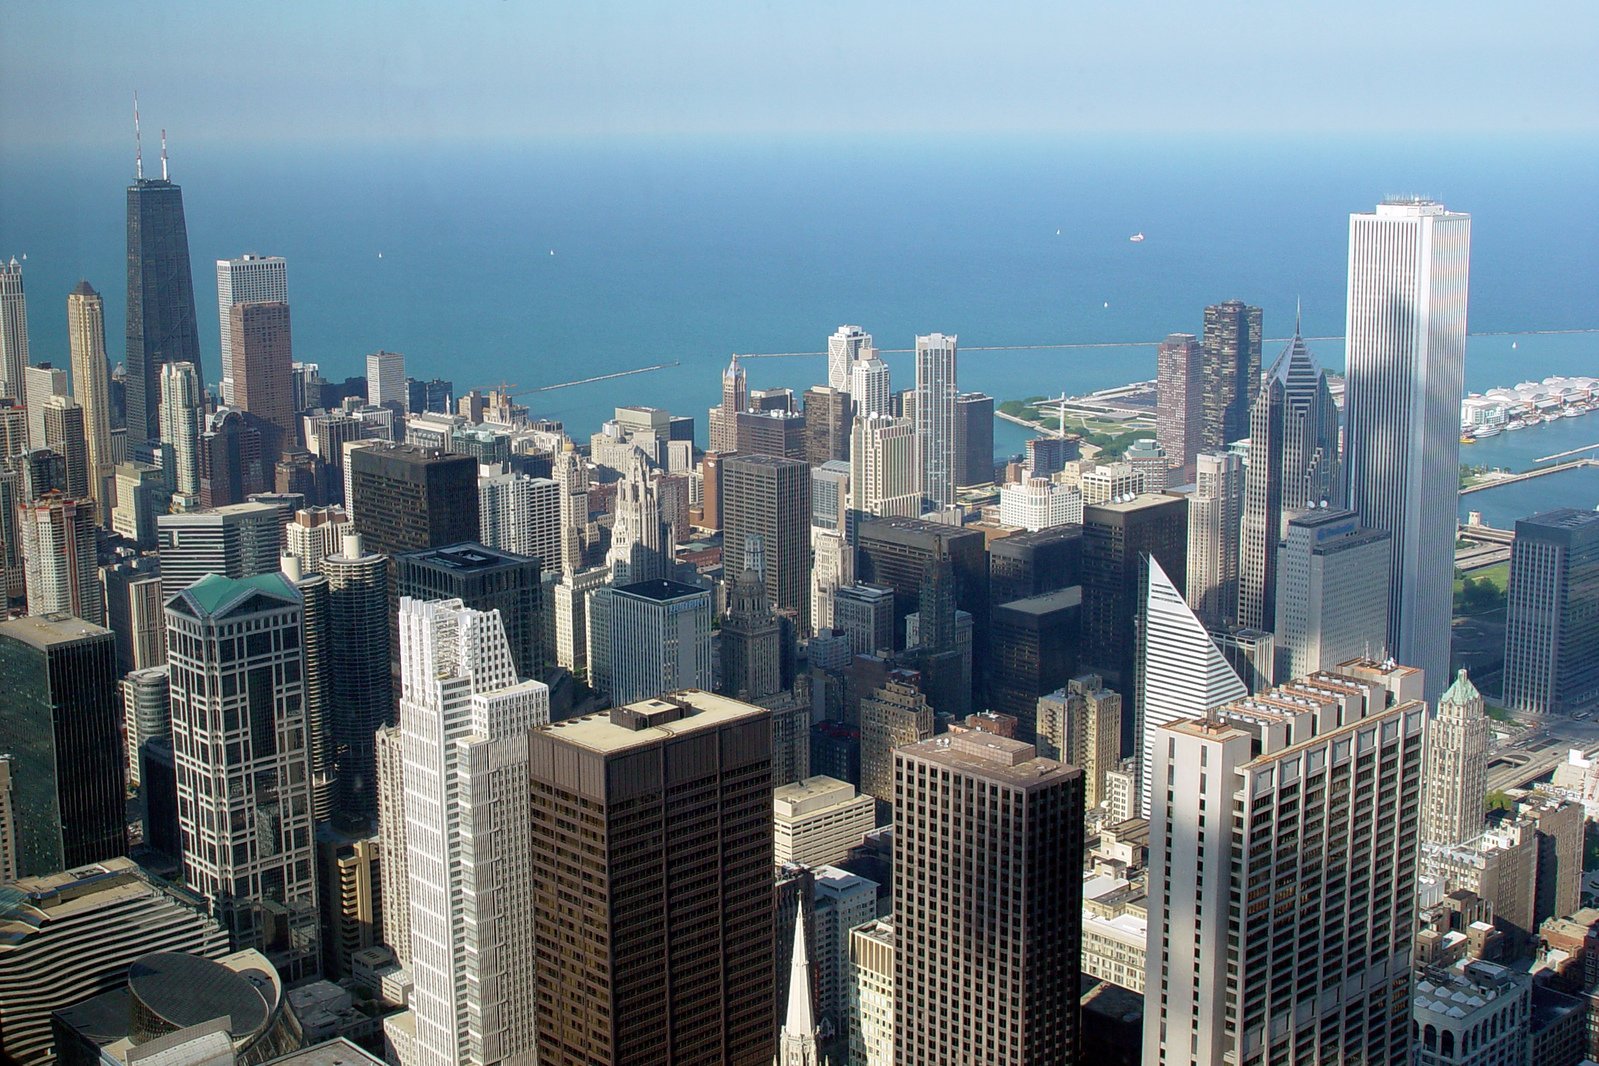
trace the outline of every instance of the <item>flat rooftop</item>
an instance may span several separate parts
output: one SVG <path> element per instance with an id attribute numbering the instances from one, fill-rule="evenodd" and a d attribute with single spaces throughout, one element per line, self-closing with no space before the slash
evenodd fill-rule
<path id="1" fill-rule="evenodd" d="M 1078 768 L 1050 759 L 1037 756 L 1034 746 L 1025 742 L 985 732 L 973 731 L 965 733 L 943 735 L 897 749 L 908 757 L 959 770 L 984 779 L 1028 789 L 1051 785 L 1082 773 Z"/>
<path id="2" fill-rule="evenodd" d="M 462 572 L 486 571 L 508 566 L 520 565 L 532 561 L 531 557 L 508 552 L 483 545 L 479 543 L 467 541 L 438 548 L 404 554 L 402 558 L 416 562 Z"/>
<path id="3" fill-rule="evenodd" d="M 1074 585 L 1056 591 L 1012 601 L 999 605 L 997 609 L 1041 616 L 1055 612 L 1080 606 L 1082 602 L 1082 586 Z"/>
<path id="4" fill-rule="evenodd" d="M 620 709 L 644 715 L 659 715 L 682 709 L 682 717 L 635 729 L 613 723 L 611 711 L 603 711 L 552 724 L 542 731 L 563 743 L 602 754 L 607 754 L 663 742 L 674 737 L 710 730 L 754 716 L 767 716 L 765 709 L 702 690 L 685 690 L 668 696 L 629 704 Z"/>
<path id="5" fill-rule="evenodd" d="M 659 602 L 667 602 L 692 596 L 708 594 L 708 590 L 700 587 L 665 579 L 656 579 L 617 587 L 613 591 Z"/>
<path id="6" fill-rule="evenodd" d="M 60 645 L 101 638 L 112 634 L 109 629 L 65 613 L 44 615 L 27 615 L 0 622 L 0 636 L 5 636 L 41 650 Z"/>

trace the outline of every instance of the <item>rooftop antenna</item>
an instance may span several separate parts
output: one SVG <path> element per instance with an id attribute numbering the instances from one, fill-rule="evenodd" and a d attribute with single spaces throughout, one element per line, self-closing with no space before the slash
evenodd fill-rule
<path id="1" fill-rule="evenodd" d="M 137 95 L 136 90 L 133 95 L 136 144 L 136 180 L 143 180 L 142 163 L 142 144 Z"/>
<path id="2" fill-rule="evenodd" d="M 1301 336 L 1301 301 L 1300 297 L 1296 295 L 1296 314 L 1295 337 Z"/>
<path id="3" fill-rule="evenodd" d="M 168 160 L 166 142 L 166 132 L 164 128 L 161 131 L 161 153 L 162 181 L 168 181 Z"/>

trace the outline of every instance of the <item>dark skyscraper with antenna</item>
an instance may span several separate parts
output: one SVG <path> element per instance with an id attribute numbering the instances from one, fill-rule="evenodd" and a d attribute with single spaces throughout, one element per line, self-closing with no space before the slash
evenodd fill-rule
<path id="1" fill-rule="evenodd" d="M 191 269 L 181 188 L 168 179 L 164 130 L 161 179 L 145 179 L 142 168 L 142 147 L 136 155 L 136 180 L 127 190 L 126 421 L 129 442 L 159 439 L 160 368 L 164 363 L 184 361 L 201 366 Z M 136 140 L 138 119 L 135 105 Z"/>

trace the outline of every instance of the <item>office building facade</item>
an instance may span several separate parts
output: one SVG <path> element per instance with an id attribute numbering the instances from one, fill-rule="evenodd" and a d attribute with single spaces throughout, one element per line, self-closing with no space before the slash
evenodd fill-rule
<path id="1" fill-rule="evenodd" d="M 1182 480 L 1186 480 L 1193 474 L 1195 459 L 1203 445 L 1204 407 L 1204 383 L 1201 346 L 1193 334 L 1175 333 L 1168 336 L 1157 348 L 1157 439 L 1172 466 L 1183 470 Z"/>
<path id="2" fill-rule="evenodd" d="M 1038 756 L 1031 744 L 974 731 L 921 742 L 894 752 L 895 1061 L 903 1066 L 980 1062 L 1012 1066 L 1077 1062 L 1083 795 L 1081 770 Z M 957 901 L 945 886 L 953 880 L 969 886 Z"/>
<path id="3" fill-rule="evenodd" d="M 1392 561 L 1388 533 L 1364 528 L 1352 512 L 1318 508 L 1288 520 L 1286 537 L 1279 553 L 1276 642 L 1278 656 L 1277 677 L 1299 677 L 1359 657 L 1382 657 L 1391 651 L 1387 646 L 1390 572 Z"/>
<path id="4" fill-rule="evenodd" d="M 1250 407 L 1261 375 L 1262 311 L 1236 299 L 1205 307 L 1200 359 L 1203 396 L 1202 446 L 1207 449 L 1224 449 L 1228 444 L 1248 436 Z"/>
<path id="5" fill-rule="evenodd" d="M 291 980 L 319 973 L 320 935 L 316 898 L 315 867 L 300 597 L 281 572 L 241 579 L 210 574 L 169 599 L 166 610 L 173 749 L 176 765 L 184 883 L 205 898 L 211 913 L 228 929 L 236 949 L 259 949 Z"/>
<path id="6" fill-rule="evenodd" d="M 472 456 L 441 453 L 404 445 L 376 444 L 355 450 L 348 458 L 350 477 L 350 498 L 345 505 L 370 550 L 390 556 L 467 541 L 478 542 L 480 533 L 477 488 L 478 463 Z"/>
<path id="7" fill-rule="evenodd" d="M 748 540 L 759 536 L 764 563 L 762 579 L 766 595 L 776 609 L 798 611 L 802 631 L 809 633 L 811 469 L 803 462 L 766 455 L 738 455 L 722 463 L 723 557 L 739 568 L 749 556 Z"/>
<path id="8" fill-rule="evenodd" d="M 776 1049 L 770 729 L 766 711 L 704 692 L 683 692 L 560 723 L 528 736 L 532 815 L 535 944 L 541 961 L 535 973 L 539 1061 L 547 1066 L 585 1066 L 592 1062 L 678 1061 L 770 1066 Z M 580 896 L 558 888 L 572 870 L 590 887 Z M 683 897 L 703 902 L 690 910 L 672 904 Z"/>
<path id="9" fill-rule="evenodd" d="M 12 757 L 15 776 L 10 799 L 15 818 L 15 857 L 21 876 L 42 876 L 127 853 L 123 799 L 124 748 L 120 730 L 123 714 L 117 691 L 114 640 L 110 630 L 66 615 L 30 616 L 0 622 L 0 685 L 6 693 L 6 714 L 0 717 L 0 749 Z"/>
<path id="10" fill-rule="evenodd" d="M 140 177 L 127 189 L 126 416 L 128 439 L 133 442 L 156 440 L 159 435 L 160 367 L 173 361 L 201 365 L 193 285 L 181 188 L 166 178 L 164 161 L 161 180 Z"/>
<path id="11" fill-rule="evenodd" d="M 921 476 L 920 490 L 935 510 L 955 501 L 956 473 L 957 337 L 936 333 L 915 338 L 916 395 L 915 426 Z"/>
<path id="12" fill-rule="evenodd" d="M 1592 706 L 1599 698 L 1599 618 L 1591 607 L 1599 596 L 1599 513 L 1564 508 L 1517 520 L 1507 599 L 1504 687 L 1504 703 L 1507 709 L 1538 714 L 1568 714 Z"/>
<path id="13" fill-rule="evenodd" d="M 253 303 L 287 303 L 286 262 L 282 257 L 247 254 L 238 258 L 216 261 L 218 308 L 221 332 L 222 376 L 219 387 L 224 404 L 236 404 L 235 381 L 237 373 L 233 353 L 234 327 L 230 312 L 234 304 Z"/>
<path id="14" fill-rule="evenodd" d="M 1389 532 L 1392 561 L 1388 647 L 1392 655 L 1425 671 L 1429 697 L 1445 688 L 1450 654 L 1454 541 L 1457 521 L 1459 402 L 1463 393 L 1471 218 L 1428 200 L 1396 200 L 1350 217 L 1345 396 L 1347 503 L 1366 527 Z"/>
<path id="15" fill-rule="evenodd" d="M 1240 523 L 1244 503 L 1245 473 L 1241 458 L 1233 452 L 1198 452 L 1192 460 L 1195 476 L 1195 490 L 1188 495 L 1187 554 L 1187 601 L 1196 614 L 1210 626 L 1235 621 L 1238 600 Z"/>

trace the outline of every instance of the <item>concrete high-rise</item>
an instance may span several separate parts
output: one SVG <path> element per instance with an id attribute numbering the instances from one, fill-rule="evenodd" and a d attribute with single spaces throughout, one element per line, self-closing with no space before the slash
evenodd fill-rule
<path id="1" fill-rule="evenodd" d="M 955 500 L 957 364 L 957 337 L 936 333 L 915 338 L 916 398 L 915 424 L 920 463 L 922 495 L 937 509 Z"/>
<path id="2" fill-rule="evenodd" d="M 1341 504 L 1342 486 L 1339 471 L 1339 420 L 1325 373 L 1305 346 L 1296 320 L 1295 334 L 1258 389 L 1250 414 L 1250 442 L 1239 543 L 1237 625 L 1266 631 L 1275 629 L 1279 547 L 1287 535 L 1287 520 L 1313 509 Z"/>
<path id="3" fill-rule="evenodd" d="M 5 691 L 5 714 L 0 716 L 0 749 L 14 757 L 11 802 L 15 816 L 17 869 L 21 876 L 43 876 L 127 853 L 124 807 L 122 709 L 117 690 L 114 639 L 109 629 L 64 615 L 28 616 L 0 622 L 0 690 Z"/>
<path id="4" fill-rule="evenodd" d="M 911 420 L 884 414 L 870 414 L 857 417 L 852 428 L 851 462 L 852 509 L 865 515 L 915 518 L 923 511 L 915 427 Z"/>
<path id="5" fill-rule="evenodd" d="M 480 478 L 478 484 L 482 543 L 488 547 L 538 559 L 543 574 L 560 574 L 563 568 L 562 541 L 562 487 L 556 481 L 511 471 Z"/>
<path id="6" fill-rule="evenodd" d="M 991 734 L 970 732 L 917 743 L 894 752 L 894 1002 L 895 1062 L 903 1066 L 936 1066 L 959 1062 L 1043 1066 L 1077 1063 L 1084 796 L 1081 770 L 1037 755 L 1031 744 Z M 953 882 L 964 886 L 958 896 L 948 889 Z M 958 1003 L 945 990 L 959 988 Z"/>
<path id="7" fill-rule="evenodd" d="M 1466 339 L 1471 217 L 1429 200 L 1395 200 L 1350 217 L 1345 399 L 1347 503 L 1366 527 L 1390 532 L 1393 561 L 1387 646 L 1394 657 L 1424 671 L 1429 697 L 1445 687 L 1450 657 L 1454 545 L 1458 508 L 1459 413 Z"/>
<path id="8" fill-rule="evenodd" d="M 1084 775 L 1086 807 L 1097 807 L 1109 799 L 1104 776 L 1117 768 L 1119 762 L 1122 704 L 1120 695 L 1105 688 L 1099 675 L 1087 674 L 1073 679 L 1063 688 L 1037 700 L 1036 746 L 1041 755 L 1080 768 Z"/>
<path id="9" fill-rule="evenodd" d="M 234 303 L 229 312 L 232 352 L 230 361 L 233 375 L 232 405 L 252 416 L 263 433 L 264 461 L 272 464 L 298 442 L 293 399 L 291 320 L 289 304 L 282 302 Z"/>
<path id="10" fill-rule="evenodd" d="M 66 299 L 74 399 L 83 410 L 89 494 L 95 500 L 101 522 L 109 522 L 114 495 L 112 480 L 114 466 L 110 428 L 109 368 L 106 355 L 103 299 L 87 281 L 80 281 Z"/>
<path id="11" fill-rule="evenodd" d="M 136 788 L 141 787 L 141 756 L 144 745 L 151 740 L 170 740 L 171 730 L 170 699 L 170 682 L 168 669 L 163 665 L 135 670 L 126 674 L 120 684 L 126 754 L 127 785 Z"/>
<path id="12" fill-rule="evenodd" d="M 1459 671 L 1453 684 L 1439 697 L 1437 713 L 1429 724 L 1422 798 L 1421 840 L 1425 843 L 1449 847 L 1466 843 L 1482 834 L 1487 790 L 1487 767 L 1491 730 L 1482 695 L 1470 681 L 1464 668 Z"/>
<path id="13" fill-rule="evenodd" d="M 347 533 L 340 551 L 321 560 L 321 575 L 327 579 L 327 624 L 330 641 L 326 650 L 327 735 L 332 742 L 332 773 L 334 803 L 339 814 L 353 823 L 368 822 L 378 815 L 374 739 L 377 730 L 394 722 L 395 707 L 391 668 L 389 558 L 366 549 L 360 534 Z"/>
<path id="14" fill-rule="evenodd" d="M 711 624 L 712 614 L 710 590 L 661 579 L 596 591 L 589 599 L 590 665 L 594 683 L 615 705 L 653 697 L 680 688 L 708 688 L 712 685 Z"/>
<path id="15" fill-rule="evenodd" d="M 295 587 L 279 572 L 237 580 L 212 573 L 175 595 L 166 606 L 173 748 L 176 763 L 185 884 L 205 898 L 209 910 L 229 932 L 236 949 L 254 948 L 266 954 L 289 981 L 319 972 L 320 932 L 316 902 L 315 859 L 303 664 L 301 599 Z"/>
<path id="16" fill-rule="evenodd" d="M 835 390 L 848 394 L 851 389 L 853 369 L 860 361 L 876 357 L 871 335 L 854 325 L 841 325 L 828 339 L 827 364 L 827 386 Z"/>
<path id="17" fill-rule="evenodd" d="M 480 513 L 477 495 L 478 462 L 469 455 L 439 453 L 407 445 L 378 444 L 353 451 L 349 459 L 351 498 L 346 507 L 370 549 L 390 556 L 467 541 L 478 542 Z"/>
<path id="18" fill-rule="evenodd" d="M 765 562 L 762 577 L 766 595 L 776 609 L 798 611 L 801 630 L 809 633 L 810 597 L 810 468 L 804 462 L 762 455 L 738 455 L 722 463 L 724 558 L 737 568 L 747 556 L 747 540 L 759 536 Z"/>
<path id="19" fill-rule="evenodd" d="M 1318 508 L 1288 520 L 1286 538 L 1279 551 L 1276 640 L 1278 659 L 1276 675 L 1283 678 L 1300 677 L 1360 657 L 1387 656 L 1389 574 L 1392 561 L 1388 533 L 1363 528 L 1353 512 Z"/>
<path id="20" fill-rule="evenodd" d="M 607 560 L 615 585 L 666 579 L 670 574 L 673 551 L 670 530 L 664 520 L 658 483 L 651 479 L 642 452 L 631 448 L 625 462 L 623 476 L 616 484 L 613 506 L 615 514 Z"/>
<path id="21" fill-rule="evenodd" d="M 895 801 L 895 750 L 905 745 L 928 739 L 934 732 L 934 711 L 919 688 L 920 676 L 911 670 L 891 670 L 885 683 L 860 699 L 860 725 L 861 791 L 886 804 Z"/>
<path id="22" fill-rule="evenodd" d="M 172 362 L 162 365 L 160 376 L 160 439 L 162 447 L 162 463 L 168 486 L 172 493 L 172 507 L 175 512 L 193 511 L 200 506 L 200 472 L 199 463 L 200 437 L 203 420 L 203 387 L 195 365 L 187 362 Z"/>
<path id="23" fill-rule="evenodd" d="M 24 372 L 30 363 L 26 306 L 22 267 L 13 256 L 8 264 L 0 264 L 0 397 L 8 397 L 21 403 L 25 401 Z"/>
<path id="24" fill-rule="evenodd" d="M 187 362 L 201 367 L 195 303 L 181 188 L 167 179 L 164 149 L 161 179 L 145 179 L 141 171 L 127 190 L 126 421 L 129 442 L 159 439 L 160 366 L 170 362 Z"/>
<path id="25" fill-rule="evenodd" d="M 236 368 L 233 355 L 233 323 L 229 312 L 236 303 L 287 303 L 286 262 L 282 257 L 247 254 L 238 258 L 216 261 L 218 306 L 221 334 L 222 375 L 220 385 L 222 401 L 226 404 L 236 404 L 235 391 Z"/>
<path id="26" fill-rule="evenodd" d="M 1504 705 L 1510 710 L 1539 714 L 1569 714 L 1599 703 L 1599 616 L 1592 607 L 1599 599 L 1599 512 L 1561 508 L 1516 521 L 1508 591 L 1504 665 Z"/>
<path id="27" fill-rule="evenodd" d="M 402 413 L 407 409 L 409 396 L 405 383 L 406 377 L 404 355 L 381 350 L 367 355 L 366 359 L 367 395 L 368 403 L 380 407 L 390 407 Z"/>
<path id="28" fill-rule="evenodd" d="M 94 477 L 89 465 L 87 445 L 87 430 L 88 412 L 72 396 L 55 396 L 46 400 L 44 410 L 44 427 L 46 447 L 61 457 L 64 479 L 59 487 L 73 499 L 93 501 L 98 508 L 99 501 L 93 489 Z M 107 517 L 103 514 L 98 516 L 103 523 Z"/>
<path id="29" fill-rule="evenodd" d="M 1201 426 L 1201 445 L 1207 449 L 1224 449 L 1229 443 L 1249 436 L 1249 411 L 1261 376 L 1262 311 L 1236 299 L 1206 307 L 1200 355 L 1203 398 L 1203 418 Z"/>
<path id="30" fill-rule="evenodd" d="M 983 393 L 967 393 L 956 396 L 956 466 L 955 481 L 958 488 L 993 483 L 995 474 L 993 429 L 994 423 L 994 399 Z"/>
<path id="31" fill-rule="evenodd" d="M 704 692 L 682 692 L 557 724 L 529 735 L 533 851 L 530 882 L 534 887 L 538 1053 L 542 1066 L 587 1066 L 591 1063 L 660 1061 L 772 1066 L 777 1002 L 774 961 L 771 739 L 768 711 Z M 574 875 L 587 887 L 578 895 L 559 886 Z"/>
<path id="32" fill-rule="evenodd" d="M 1154 556 L 1144 559 L 1144 586 L 1137 643 L 1138 657 L 1138 697 L 1134 710 L 1140 772 L 1140 816 L 1148 818 L 1156 783 L 1152 777 L 1160 727 L 1180 720 L 1201 718 L 1216 707 L 1248 695 L 1248 690 Z"/>
<path id="33" fill-rule="evenodd" d="M 166 643 L 164 627 L 164 601 L 159 556 L 143 555 L 107 566 L 101 570 L 107 626 L 115 633 L 118 674 L 164 665 L 166 661 Z"/>
<path id="34" fill-rule="evenodd" d="M 48 363 L 23 367 L 23 401 L 27 411 L 29 449 L 37 449 L 50 447 L 46 437 L 45 417 L 46 403 L 52 396 L 69 396 L 67 372 Z"/>
<path id="35" fill-rule="evenodd" d="M 1204 408 L 1204 383 L 1201 346 L 1193 334 L 1172 333 L 1160 344 L 1157 351 L 1157 439 L 1172 465 L 1184 471 L 1181 480 L 1186 481 L 1193 477 L 1195 460 L 1203 446 Z"/>
<path id="36" fill-rule="evenodd" d="M 529 876 L 535 853 L 528 787 L 528 732 L 549 722 L 549 690 L 539 681 L 518 679 L 497 612 L 478 612 L 453 599 L 426 603 L 406 597 L 400 603 L 403 744 L 412 998 L 418 1066 L 466 1066 L 535 1060 L 535 983 L 534 882 Z"/>
<path id="37" fill-rule="evenodd" d="M 467 607 L 481 611 L 498 610 L 518 677 L 539 680 L 544 675 L 541 570 L 538 560 L 511 552 L 495 550 L 476 543 L 461 543 L 395 557 L 394 564 L 398 596 L 409 596 L 420 600 L 459 599 Z"/>
<path id="38" fill-rule="evenodd" d="M 1215 626 L 1235 621 L 1238 597 L 1240 521 L 1244 503 L 1245 473 L 1241 458 L 1234 452 L 1199 452 L 1192 458 L 1196 486 L 1187 498 L 1187 603 L 1207 625 Z"/>
<path id="39" fill-rule="evenodd" d="M 73 500 L 54 490 L 18 508 L 18 522 L 24 557 L 27 606 L 29 615 L 68 614 L 97 626 L 105 624 L 104 599 L 96 565 L 97 528 L 96 509 L 93 500 Z"/>
<path id="40" fill-rule="evenodd" d="M 1419 699 L 1400 700 L 1379 680 L 1319 674 L 1276 691 L 1161 727 L 1155 739 L 1149 847 L 1149 944 L 1144 985 L 1152 1005 L 1144 1014 L 1143 1061 L 1149 1064 L 1264 1066 L 1292 1062 L 1410 1062 L 1412 954 L 1415 921 L 1425 706 Z"/>
<path id="41" fill-rule="evenodd" d="M 804 457 L 808 465 L 817 466 L 829 461 L 848 459 L 850 442 L 850 434 L 852 422 L 850 397 L 846 392 L 826 387 L 813 387 L 804 393 Z"/>
<path id="42" fill-rule="evenodd" d="M 283 544 L 282 526 L 276 506 L 268 503 L 241 503 L 196 513 L 161 516 L 158 520 L 158 538 L 164 596 L 170 598 L 209 573 L 237 579 L 278 572 Z"/>
<path id="43" fill-rule="evenodd" d="M 850 388 L 853 416 L 857 418 L 873 415 L 891 415 L 892 398 L 891 375 L 887 363 L 877 356 L 874 348 L 855 364 L 851 372 Z"/>

